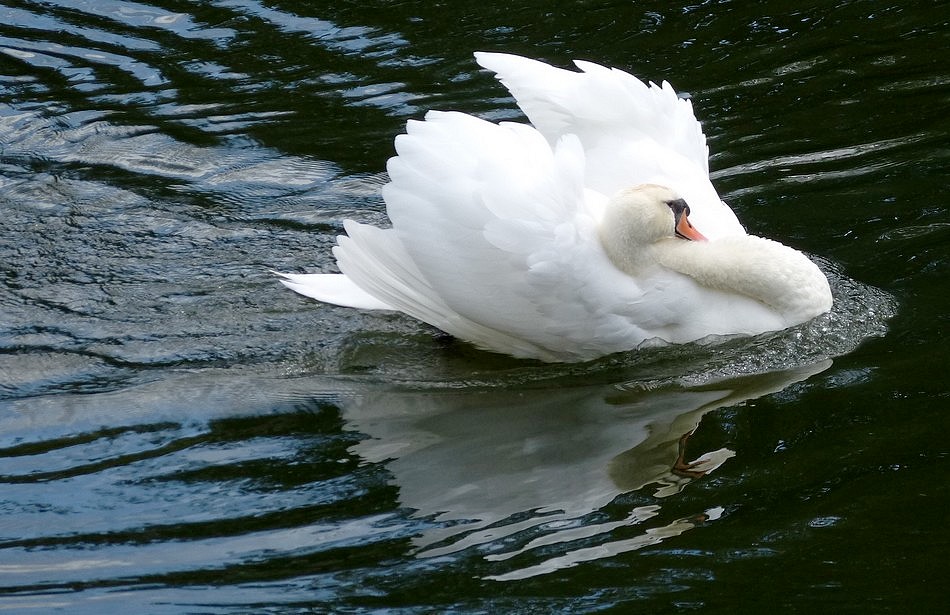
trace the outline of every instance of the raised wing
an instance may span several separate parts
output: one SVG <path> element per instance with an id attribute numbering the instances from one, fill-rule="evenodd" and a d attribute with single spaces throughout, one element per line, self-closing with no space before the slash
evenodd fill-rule
<path id="1" fill-rule="evenodd" d="M 503 53 L 476 52 L 475 57 L 480 65 L 496 73 L 497 77 L 509 90 L 533 125 L 552 143 L 565 134 L 576 134 L 586 146 L 605 138 L 620 136 L 627 140 L 649 139 L 663 147 L 677 152 L 700 169 L 707 170 L 708 148 L 700 124 L 695 118 L 690 101 L 679 98 L 671 86 L 664 81 L 661 86 L 644 83 L 628 73 L 589 62 L 575 61 L 581 72 L 560 69 L 536 60 Z"/>
<path id="2" fill-rule="evenodd" d="M 608 195 L 638 183 L 657 183 L 674 189 L 691 205 L 693 223 L 709 238 L 746 233 L 731 210 L 722 202 L 709 180 L 706 138 L 688 100 L 680 99 L 669 84 L 646 84 L 626 72 L 583 61 L 574 62 L 581 72 L 559 69 L 535 60 L 507 54 L 479 52 L 474 55 L 479 64 L 492 71 L 509 90 L 530 121 L 552 144 L 567 133 L 577 135 L 587 155 L 585 185 Z"/>

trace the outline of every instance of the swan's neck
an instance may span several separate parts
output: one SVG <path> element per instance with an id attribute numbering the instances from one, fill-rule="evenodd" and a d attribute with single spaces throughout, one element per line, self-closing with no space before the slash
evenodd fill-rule
<path id="1" fill-rule="evenodd" d="M 695 242 L 672 238 L 662 240 L 635 252 L 622 268 L 631 275 L 641 275 L 648 263 L 689 276 L 703 287 L 746 296 L 760 302 L 778 313 L 790 324 L 802 322 L 831 309 L 831 294 L 827 279 L 817 266 L 801 253 L 775 241 L 749 235 L 722 238 L 708 242 Z"/>

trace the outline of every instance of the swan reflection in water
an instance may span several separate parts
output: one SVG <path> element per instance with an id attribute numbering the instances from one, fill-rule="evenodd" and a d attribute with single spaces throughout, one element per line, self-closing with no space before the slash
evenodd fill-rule
<path id="1" fill-rule="evenodd" d="M 671 384 L 654 389 L 635 383 L 550 389 L 541 388 L 380 392 L 357 395 L 346 401 L 344 414 L 349 427 L 369 436 L 351 449 L 368 462 L 385 462 L 398 488 L 401 505 L 417 510 L 416 515 L 436 522 L 414 541 L 419 557 L 434 557 L 480 546 L 490 560 L 502 560 L 545 546 L 598 536 L 623 526 L 645 525 L 661 508 L 656 504 L 634 508 L 624 520 L 593 524 L 583 517 L 601 509 L 623 493 L 645 489 L 658 499 L 678 493 L 693 480 L 716 469 L 736 453 L 726 448 L 694 454 L 685 445 L 705 413 L 775 392 L 827 369 L 830 359 L 803 367 L 718 380 L 695 386 Z M 494 577 L 498 579 L 522 578 L 649 545 L 719 517 L 723 509 L 713 508 L 659 527 L 647 527 L 641 536 L 573 550 L 532 566 Z M 527 529 L 534 538 L 528 542 L 518 536 Z"/>
<path id="2" fill-rule="evenodd" d="M 90 518 L 101 528 L 162 526 L 169 518 L 218 517 L 220 499 L 202 478 L 188 478 L 194 469 L 268 458 L 275 452 L 262 442 L 242 441 L 237 447 L 193 446 L 195 438 L 215 440 L 216 420 L 277 415 L 295 411 L 303 401 L 341 410 L 345 428 L 366 434 L 351 450 L 369 462 L 384 462 L 398 490 L 399 503 L 421 520 L 401 529 L 416 533 L 412 554 L 429 558 L 468 550 L 494 562 L 488 573 L 499 579 L 522 578 L 652 545 L 719 517 L 723 512 L 715 501 L 699 510 L 671 513 L 668 498 L 730 458 L 729 449 L 696 450 L 698 439 L 683 443 L 706 412 L 778 391 L 826 369 L 829 359 L 804 367 L 712 381 L 700 374 L 681 384 L 641 380 L 614 385 L 608 383 L 567 386 L 560 376 L 553 385 L 500 383 L 496 377 L 480 386 L 451 382 L 434 385 L 411 384 L 402 389 L 354 378 L 252 376 L 241 370 L 202 370 L 102 394 L 48 395 L 4 402 L 0 428 L 6 446 L 34 442 L 40 452 L 8 467 L 59 477 L 64 468 L 120 468 L 115 485 L 101 490 L 114 496 L 95 502 L 80 500 L 66 517 L 55 513 L 62 532 L 89 531 Z M 155 571 L 258 558 L 261 552 L 286 553 L 330 548 L 337 531 L 319 521 L 299 528 L 262 529 L 234 536 L 209 535 L 184 552 L 176 543 L 155 542 L 101 560 L 120 572 L 148 561 Z M 57 551 L 10 551 L 0 563 L 62 578 L 64 566 L 74 566 L 77 551 L 65 549 Z M 224 514 L 260 505 L 254 489 L 234 494 Z M 313 502 L 310 490 L 280 492 L 280 507 Z M 47 497 L 50 511 L 62 504 L 60 489 L 30 494 L 31 498 Z M 25 531 L 37 523 L 35 513 L 19 516 Z M 282 461 L 296 440 L 279 438 Z M 143 445 L 141 433 L 163 436 Z M 97 484 L 102 478 L 94 471 L 87 478 Z M 628 500 L 616 501 L 619 495 L 633 492 Z M 266 417 L 252 422 L 266 427 Z"/>

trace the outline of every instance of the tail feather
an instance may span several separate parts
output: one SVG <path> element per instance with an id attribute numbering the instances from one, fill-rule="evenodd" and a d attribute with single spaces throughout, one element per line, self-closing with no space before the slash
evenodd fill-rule
<path id="1" fill-rule="evenodd" d="M 391 306 L 371 295 L 359 287 L 349 278 L 342 274 L 289 274 L 274 271 L 281 283 L 299 294 L 327 303 L 348 307 L 371 310 L 395 310 Z"/>

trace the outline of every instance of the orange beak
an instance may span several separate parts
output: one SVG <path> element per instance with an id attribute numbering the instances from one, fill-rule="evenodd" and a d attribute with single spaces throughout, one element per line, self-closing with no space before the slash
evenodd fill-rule
<path id="1" fill-rule="evenodd" d="M 708 241 L 706 237 L 699 232 L 688 220 L 687 212 L 685 210 L 677 216 L 675 228 L 676 235 L 685 239 L 696 241 Z"/>

